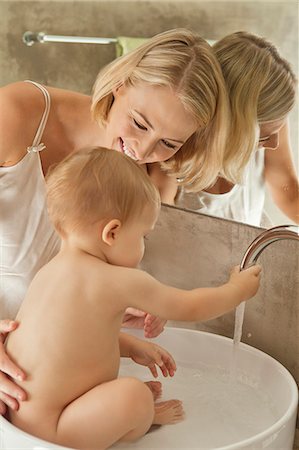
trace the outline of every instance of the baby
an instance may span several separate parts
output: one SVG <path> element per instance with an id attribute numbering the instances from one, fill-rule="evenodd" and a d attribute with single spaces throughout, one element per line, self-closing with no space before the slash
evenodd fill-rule
<path id="1" fill-rule="evenodd" d="M 161 390 L 160 384 L 153 382 L 146 384 L 134 378 L 118 378 L 120 356 L 131 357 L 135 362 L 149 367 L 153 375 L 157 377 L 157 365 L 165 376 L 174 374 L 176 367 L 171 355 L 160 347 L 120 332 L 123 316 L 127 306 L 146 311 L 165 319 L 189 321 L 207 320 L 222 315 L 254 295 L 258 289 L 260 268 L 256 266 L 241 272 L 235 267 L 228 282 L 216 288 L 200 288 L 187 291 L 164 285 L 143 271 L 136 269 L 144 254 L 144 239 L 154 228 L 160 209 L 159 195 L 143 168 L 119 152 L 102 148 L 74 152 L 52 170 L 47 178 L 47 195 L 49 215 L 62 240 L 60 252 L 38 272 L 33 280 L 17 317 L 20 324 L 17 330 L 8 337 L 7 350 L 12 359 L 27 372 L 27 379 L 19 384 L 28 392 L 28 401 L 22 402 L 18 411 L 10 411 L 10 421 L 18 427 L 34 435 L 61 445 L 81 449 L 106 449 L 118 441 L 132 441 L 144 435 L 153 424 L 175 423 L 183 418 L 183 409 L 179 400 L 154 403 Z"/>

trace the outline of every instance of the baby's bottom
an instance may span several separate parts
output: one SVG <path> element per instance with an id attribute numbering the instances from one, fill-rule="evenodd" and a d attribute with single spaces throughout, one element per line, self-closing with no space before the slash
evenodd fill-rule
<path id="1" fill-rule="evenodd" d="M 59 419 L 57 427 L 56 442 L 63 445 L 86 450 L 96 449 L 98 450 L 107 448 L 120 440 L 130 441 L 135 440 L 146 433 L 152 424 L 154 416 L 154 405 L 153 396 L 150 390 L 144 383 L 134 378 L 120 378 L 112 381 L 100 384 L 72 402 L 64 409 Z"/>

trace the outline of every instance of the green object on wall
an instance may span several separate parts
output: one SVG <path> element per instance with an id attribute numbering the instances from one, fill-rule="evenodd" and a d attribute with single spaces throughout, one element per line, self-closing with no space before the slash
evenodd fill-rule
<path id="1" fill-rule="evenodd" d="M 148 38 L 127 37 L 121 36 L 117 38 L 116 49 L 116 57 L 118 57 L 126 54 L 135 49 L 142 44 L 148 40 Z"/>

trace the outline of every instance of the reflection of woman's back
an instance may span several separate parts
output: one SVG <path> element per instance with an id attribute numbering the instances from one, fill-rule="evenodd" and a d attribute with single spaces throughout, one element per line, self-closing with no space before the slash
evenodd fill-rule
<path id="1" fill-rule="evenodd" d="M 36 272 L 58 252 L 60 244 L 60 240 L 48 218 L 45 195 L 45 182 L 41 164 L 39 152 L 46 148 L 40 143 L 47 120 L 50 108 L 50 96 L 43 86 L 35 84 L 43 92 L 46 106 L 38 129 L 31 147 L 27 148 L 28 153 L 15 165 L 7 167 L 0 167 L 0 200 L 3 207 L 1 214 L 1 238 L 0 275 L 1 279 L 0 318 L 14 318 L 26 293 L 28 286 Z"/>
<path id="2" fill-rule="evenodd" d="M 264 175 L 264 150 L 262 148 L 252 154 L 251 158 L 245 169 L 242 183 L 236 184 L 229 190 L 224 193 L 211 193 L 206 191 L 202 191 L 198 193 L 185 193 L 182 188 L 176 200 L 176 205 L 205 214 L 227 219 L 234 220 L 256 226 L 267 225 L 263 223 L 264 217 L 265 184 Z"/>

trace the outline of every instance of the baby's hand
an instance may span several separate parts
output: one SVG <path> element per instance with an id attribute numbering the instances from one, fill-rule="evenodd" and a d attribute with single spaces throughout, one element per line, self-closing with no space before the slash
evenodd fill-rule
<path id="1" fill-rule="evenodd" d="M 159 317 L 151 315 L 152 314 L 148 314 L 145 316 L 144 323 L 144 336 L 147 338 L 154 338 L 160 335 L 160 333 L 164 331 L 164 327 L 167 321 L 167 320 L 159 318 Z"/>
<path id="2" fill-rule="evenodd" d="M 240 294 L 240 301 L 244 301 L 247 300 L 255 295 L 259 287 L 260 283 L 260 279 L 261 265 L 255 265 L 241 271 L 239 266 L 235 266 L 232 270 L 230 275 L 229 284 L 237 288 Z"/>
<path id="3" fill-rule="evenodd" d="M 173 376 L 176 370 L 176 365 L 174 360 L 172 356 L 166 350 L 159 346 L 155 344 L 148 342 L 140 340 L 137 347 L 135 344 L 130 353 L 131 359 L 138 364 L 143 365 L 148 367 L 155 378 L 159 376 L 158 375 L 157 367 L 158 365 L 164 377 L 167 377 L 168 375 Z"/>

